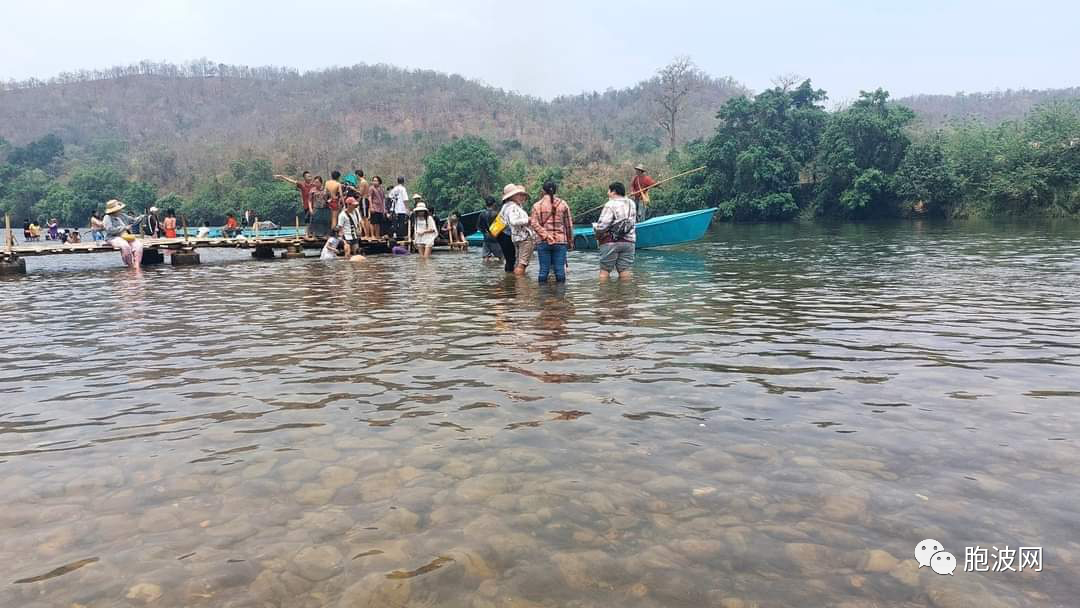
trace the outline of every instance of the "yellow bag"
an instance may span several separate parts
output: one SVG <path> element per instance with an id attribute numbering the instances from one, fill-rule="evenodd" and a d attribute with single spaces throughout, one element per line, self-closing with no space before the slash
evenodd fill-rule
<path id="1" fill-rule="evenodd" d="M 506 228 L 506 224 L 502 218 L 500 213 L 493 222 L 489 225 L 489 231 L 493 237 L 497 237 Z"/>
<path id="2" fill-rule="evenodd" d="M 125 240 L 129 242 L 131 242 L 135 241 L 137 237 L 129 232 L 126 232 L 120 235 Z"/>

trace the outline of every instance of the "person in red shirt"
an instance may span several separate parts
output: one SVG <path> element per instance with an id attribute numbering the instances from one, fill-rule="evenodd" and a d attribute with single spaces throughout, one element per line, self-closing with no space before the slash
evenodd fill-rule
<path id="1" fill-rule="evenodd" d="M 301 176 L 302 180 L 296 180 L 283 175 L 274 175 L 274 179 L 285 181 L 294 185 L 299 191 L 301 195 L 302 213 L 305 224 L 310 223 L 314 210 L 314 201 L 311 194 L 317 188 L 309 171 L 304 171 Z"/>
<path id="2" fill-rule="evenodd" d="M 636 174 L 631 183 L 631 199 L 635 201 L 636 205 L 637 217 L 638 222 L 643 221 L 647 215 L 647 206 L 649 203 L 649 189 L 656 184 L 656 181 L 646 173 L 645 167 L 641 164 L 637 164 L 634 168 Z"/>
<path id="3" fill-rule="evenodd" d="M 224 236 L 227 238 L 235 237 L 240 232 L 239 228 L 239 224 L 236 217 L 233 213 L 229 212 L 227 215 L 227 219 L 222 231 Z"/>

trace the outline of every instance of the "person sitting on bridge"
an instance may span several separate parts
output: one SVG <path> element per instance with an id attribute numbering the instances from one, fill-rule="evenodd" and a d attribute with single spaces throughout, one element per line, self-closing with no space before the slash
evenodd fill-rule
<path id="1" fill-rule="evenodd" d="M 122 212 L 126 206 L 123 202 L 113 199 L 106 203 L 106 215 L 103 221 L 109 244 L 121 252 L 121 256 L 125 265 L 136 269 L 140 269 L 143 251 L 143 243 L 135 237 L 144 218 L 140 216 L 133 217 Z"/>
<path id="2" fill-rule="evenodd" d="M 226 217 L 226 222 L 222 229 L 222 233 L 225 238 L 232 238 L 237 236 L 241 231 L 235 213 L 229 212 Z"/>

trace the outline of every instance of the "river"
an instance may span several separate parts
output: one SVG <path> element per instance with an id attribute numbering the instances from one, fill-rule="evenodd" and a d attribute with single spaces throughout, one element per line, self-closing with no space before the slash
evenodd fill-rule
<path id="1" fill-rule="evenodd" d="M 639 254 L 635 280 L 597 285 L 594 252 L 574 253 L 565 288 L 509 277 L 470 254 L 437 253 L 431 260 L 374 256 L 361 265 L 303 260 L 254 261 L 240 252 L 204 250 L 202 266 L 123 269 L 117 255 L 31 258 L 28 276 L 0 278 L 0 564 L 0 606 L 450 606 L 454 607 L 751 606 L 1074 606 L 1080 590 L 1080 226 L 1073 224 L 912 224 L 715 226 L 704 243 Z M 994 567 L 1004 546 L 1042 548 L 1041 571 L 964 571 L 983 548 Z M 923 539 L 935 539 L 958 560 L 953 577 L 919 567 L 913 551 Z"/>

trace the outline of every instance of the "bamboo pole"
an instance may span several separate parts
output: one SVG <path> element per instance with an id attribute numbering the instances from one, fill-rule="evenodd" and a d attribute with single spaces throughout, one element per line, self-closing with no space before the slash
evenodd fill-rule
<path id="1" fill-rule="evenodd" d="M 259 236 L 259 232 L 258 223 L 259 221 L 257 215 L 254 219 L 253 230 L 254 228 L 254 239 L 258 240 Z"/>
<path id="2" fill-rule="evenodd" d="M 300 227 L 299 221 L 299 217 L 298 215 L 293 217 L 295 217 L 295 224 L 296 228 L 295 237 L 297 241 L 301 240 Z"/>
<path id="3" fill-rule="evenodd" d="M 189 244 L 190 237 L 188 227 L 186 220 L 186 215 L 181 215 L 181 219 L 183 227 L 184 233 L 184 240 L 185 244 Z"/>
<path id="4" fill-rule="evenodd" d="M 630 197 L 643 193 L 662 184 L 683 176 L 703 170 L 707 167 L 702 166 L 669 177 L 659 181 L 651 185 L 636 191 L 630 192 Z M 602 209 L 605 205 L 600 205 L 579 214 L 579 216 L 585 216 L 595 211 Z"/>
<path id="5" fill-rule="evenodd" d="M 5 246 L 5 251 L 10 255 L 13 242 L 13 236 L 11 226 L 11 219 L 10 214 L 5 214 L 5 227 L 6 231 Z"/>

